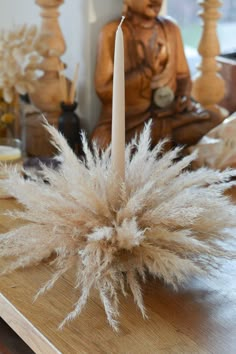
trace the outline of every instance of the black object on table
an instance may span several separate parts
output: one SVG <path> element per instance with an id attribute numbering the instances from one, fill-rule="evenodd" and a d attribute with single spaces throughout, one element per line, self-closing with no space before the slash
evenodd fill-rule
<path id="1" fill-rule="evenodd" d="M 61 104 L 62 112 L 58 122 L 58 130 L 63 134 L 72 150 L 74 151 L 76 155 L 81 156 L 82 154 L 82 146 L 81 137 L 80 120 L 78 116 L 75 112 L 75 111 L 77 107 L 77 103 L 75 102 L 71 104 L 62 102 Z"/>

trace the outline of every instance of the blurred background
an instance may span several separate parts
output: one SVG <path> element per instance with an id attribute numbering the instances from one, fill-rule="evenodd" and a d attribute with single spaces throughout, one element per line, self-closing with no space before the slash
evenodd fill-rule
<path id="1" fill-rule="evenodd" d="M 192 74 L 196 74 L 196 67 L 200 60 L 197 50 L 201 34 L 201 19 L 197 15 L 201 9 L 201 8 L 197 0 L 181 0 L 181 7 L 179 2 L 175 0 L 166 0 L 167 2 L 166 6 L 167 14 L 176 19 L 181 29 L 183 38 L 185 45 L 185 51 L 188 59 Z M 221 53 L 228 53 L 236 50 L 236 0 L 222 0 L 222 6 L 220 9 L 221 17 L 218 23 L 218 35 L 221 49 Z"/>

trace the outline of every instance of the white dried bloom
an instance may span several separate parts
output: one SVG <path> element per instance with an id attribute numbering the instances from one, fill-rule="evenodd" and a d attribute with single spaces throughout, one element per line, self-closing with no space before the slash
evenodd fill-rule
<path id="1" fill-rule="evenodd" d="M 27 93 L 27 82 L 22 81 L 18 81 L 20 82 L 17 82 L 15 86 L 16 90 L 18 93 L 23 95 Z"/>
<path id="2" fill-rule="evenodd" d="M 56 256 L 54 263 L 56 270 L 52 277 L 41 289 L 39 293 L 49 290 L 62 275 L 71 268 L 76 274 L 76 288 L 80 288 L 81 294 L 73 310 L 62 324 L 78 316 L 85 305 L 93 288 L 97 290 L 105 309 L 109 323 L 116 329 L 118 317 L 118 293 L 126 294 L 126 286 L 131 292 L 144 317 L 145 313 L 141 289 L 141 282 L 147 272 L 175 288 L 187 281 L 192 276 L 208 274 L 221 257 L 232 259 L 236 254 L 224 248 L 226 240 L 235 236 L 227 234 L 225 227 L 236 227 L 236 206 L 223 194 L 225 190 L 236 183 L 230 180 L 236 176 L 236 170 L 228 170 L 221 172 L 202 168 L 195 172 L 186 170 L 187 166 L 196 158 L 196 154 L 178 160 L 179 148 L 162 155 L 163 141 L 150 151 L 150 125 L 140 137 L 126 147 L 126 181 L 120 185 L 111 165 L 110 148 L 100 153 L 94 144 L 92 153 L 85 138 L 83 140 L 85 161 L 79 161 L 55 127 L 48 127 L 55 144 L 61 153 L 63 163 L 58 171 L 43 166 L 42 174 L 47 184 L 35 176 L 26 180 L 15 170 L 7 169 L 8 178 L 2 182 L 9 192 L 25 207 L 24 211 L 11 212 L 10 216 L 26 220 L 26 225 L 2 235 L 0 239 L 0 257 L 5 257 L 9 259 L 8 265 L 1 271 L 6 273 L 18 268 L 36 264 L 54 252 Z"/>
<path id="3" fill-rule="evenodd" d="M 4 99 L 7 103 L 11 103 L 13 101 L 14 97 L 14 90 L 12 88 L 8 87 L 4 87 L 3 90 L 3 97 Z"/>
<path id="4" fill-rule="evenodd" d="M 24 53 L 23 48 L 15 47 L 12 51 L 13 58 L 14 58 L 16 62 L 19 62 L 24 60 Z"/>
<path id="5" fill-rule="evenodd" d="M 41 54 L 38 50 L 38 44 L 41 40 L 36 26 L 32 26 L 22 25 L 24 26 L 17 27 L 10 31 L 3 30 L 0 34 L 0 87 L 3 91 L 4 98 L 10 103 L 14 97 L 14 93 L 23 94 L 33 91 L 36 80 L 39 74 L 39 66 L 41 59 Z"/>

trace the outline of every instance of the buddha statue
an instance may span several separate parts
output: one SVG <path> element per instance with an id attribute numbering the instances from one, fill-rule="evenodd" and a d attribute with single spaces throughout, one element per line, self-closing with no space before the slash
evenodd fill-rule
<path id="1" fill-rule="evenodd" d="M 129 142 L 135 134 L 141 132 L 146 122 L 152 119 L 152 144 L 155 145 L 161 138 L 170 137 L 169 148 L 178 144 L 185 145 L 194 145 L 210 130 L 222 122 L 223 117 L 214 112 L 207 111 L 191 99 L 191 79 L 188 64 L 184 52 L 180 31 L 174 20 L 169 17 L 158 16 L 162 5 L 163 0 L 124 0 L 124 12 L 125 20 L 122 26 L 124 37 L 125 63 L 126 107 L 126 141 Z M 95 85 L 96 91 L 102 103 L 102 111 L 98 122 L 93 132 L 92 136 L 101 148 L 106 148 L 111 139 L 112 107 L 113 66 L 115 35 L 120 19 L 106 24 L 102 29 L 99 37 L 95 79 Z"/>

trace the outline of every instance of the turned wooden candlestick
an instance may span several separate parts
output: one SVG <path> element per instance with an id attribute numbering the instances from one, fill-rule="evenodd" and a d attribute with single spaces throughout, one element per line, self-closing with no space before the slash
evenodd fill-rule
<path id="1" fill-rule="evenodd" d="M 198 51 L 202 58 L 201 63 L 199 67 L 199 71 L 193 81 L 193 87 L 192 94 L 195 99 L 202 104 L 205 108 L 216 111 L 219 111 L 218 103 L 221 101 L 225 93 L 225 83 L 219 73 L 220 67 L 216 60 L 216 56 L 220 53 L 220 47 L 217 32 L 217 21 L 221 16 L 218 9 L 222 4 L 219 0 L 205 0 L 198 2 L 203 9 L 198 15 L 203 19 L 203 30 L 198 49 Z"/>
<path id="2" fill-rule="evenodd" d="M 60 104 L 62 99 L 60 90 L 58 89 L 60 85 L 58 70 L 61 64 L 60 56 L 65 52 L 66 47 L 63 35 L 58 20 L 59 14 L 58 9 L 64 2 L 64 0 L 35 0 L 36 4 L 41 7 L 42 10 L 40 15 L 42 19 L 40 33 L 45 39 L 47 49 L 43 55 L 43 60 L 39 68 L 44 72 L 43 76 L 39 79 L 35 91 L 30 96 L 32 102 L 40 111 L 44 113 L 50 124 L 57 126 L 58 122 L 58 118 L 61 112 Z M 50 145 L 48 136 L 43 128 L 39 126 L 38 122 L 32 123 L 32 119 L 29 129 L 31 130 L 30 134 L 33 134 L 37 140 L 35 145 L 42 146 L 42 150 L 41 155 L 50 155 L 52 151 L 52 146 Z M 36 154 L 38 155 L 38 149 Z"/>
<path id="3" fill-rule="evenodd" d="M 44 54 L 44 59 L 40 66 L 44 73 L 42 77 L 38 80 L 38 84 L 35 92 L 31 96 L 31 98 L 36 107 L 47 114 L 49 113 L 48 117 L 50 118 L 50 113 L 60 112 L 61 93 L 58 89 L 59 85 L 59 79 L 58 70 L 60 63 L 60 56 L 64 53 L 66 48 L 65 43 L 59 24 L 58 19 L 59 15 L 58 8 L 65 0 L 36 0 L 36 4 L 42 8 L 41 14 L 42 20 L 40 33 L 45 39 L 48 50 Z"/>

